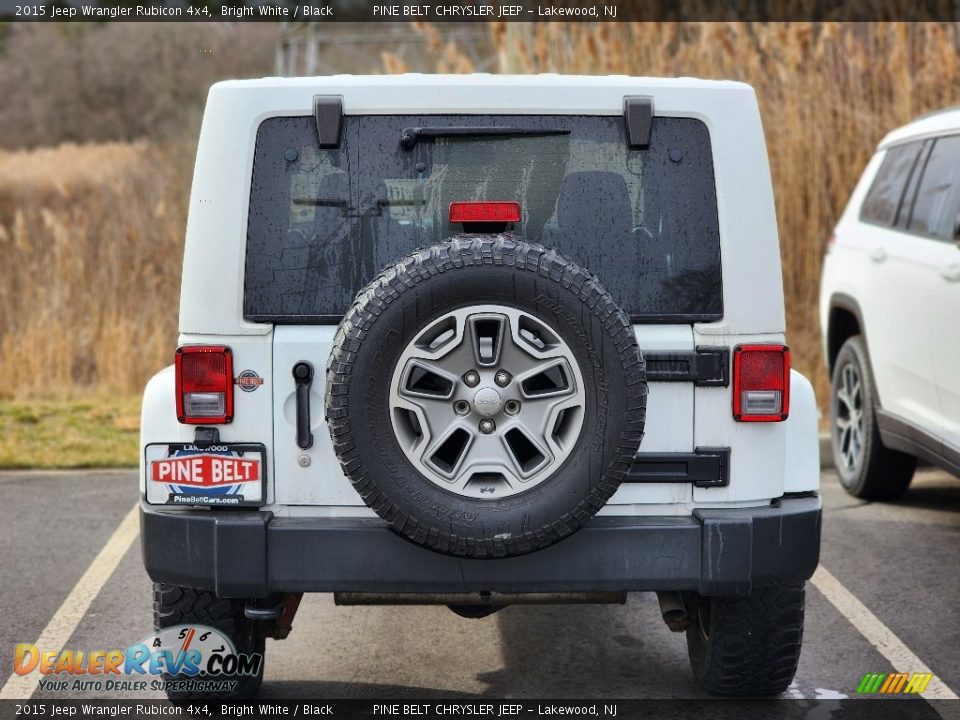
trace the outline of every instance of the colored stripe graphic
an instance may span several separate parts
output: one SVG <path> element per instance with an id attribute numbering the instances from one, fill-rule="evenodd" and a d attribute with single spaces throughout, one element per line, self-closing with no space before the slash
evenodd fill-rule
<path id="1" fill-rule="evenodd" d="M 925 690 L 933 675 L 929 673 L 914 673 L 911 678 L 904 691 L 907 693 L 921 693 Z"/>
<path id="2" fill-rule="evenodd" d="M 885 673 L 867 673 L 864 677 L 857 689 L 858 693 L 872 694 L 877 692 L 886 675 Z"/>
<path id="3" fill-rule="evenodd" d="M 898 693 L 907 680 L 907 673 L 892 673 L 887 679 L 880 691 L 880 693 Z"/>
<path id="4" fill-rule="evenodd" d="M 866 673 L 857 688 L 857 693 L 864 694 L 875 694 L 922 693 L 934 676 L 930 673 Z"/>

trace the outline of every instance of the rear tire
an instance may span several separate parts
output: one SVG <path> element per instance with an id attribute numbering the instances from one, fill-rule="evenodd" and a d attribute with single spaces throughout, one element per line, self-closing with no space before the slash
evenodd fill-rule
<path id="1" fill-rule="evenodd" d="M 413 253 L 378 275 L 359 295 L 339 326 L 327 367 L 326 416 L 333 446 L 342 468 L 365 503 L 401 535 L 435 551 L 465 557 L 504 557 L 537 551 L 577 531 L 609 500 L 629 472 L 643 434 L 647 390 L 645 367 L 630 320 L 595 277 L 558 252 L 505 235 L 467 234 Z M 480 318 L 493 326 L 485 357 L 481 357 Z M 414 364 L 432 381 L 421 386 L 412 382 Z M 560 370 L 552 381 L 542 369 L 556 362 Z M 571 413 L 547 414 L 569 401 Z M 544 382 L 542 395 L 533 380 Z"/>
<path id="2" fill-rule="evenodd" d="M 848 339 L 841 348 L 835 363 L 831 381 L 831 443 L 834 462 L 842 487 L 853 496 L 867 500 L 892 500 L 902 495 L 909 486 L 917 464 L 915 457 L 885 447 L 882 442 L 876 416 L 876 409 L 879 405 L 875 382 L 873 378 L 866 346 L 861 336 L 855 336 Z"/>
<path id="3" fill-rule="evenodd" d="M 232 641 L 237 652 L 243 654 L 264 654 L 265 638 L 259 634 L 256 623 L 246 618 L 244 614 L 245 601 L 241 599 L 221 599 L 209 592 L 160 583 L 154 583 L 154 618 L 156 631 L 179 625 L 203 625 L 216 629 Z M 175 701 L 252 699 L 256 696 L 262 683 L 264 664 L 261 660 L 258 673 L 254 675 L 232 676 L 237 682 L 234 692 L 184 692 L 168 690 L 167 695 L 170 700 Z M 183 676 L 163 675 L 164 680 L 182 680 Z M 201 674 L 195 677 L 203 679 L 215 677 Z"/>
<path id="4" fill-rule="evenodd" d="M 749 596 L 728 598 L 693 595 L 687 602 L 690 624 L 687 630 L 688 652 L 695 679 L 709 694 L 726 697 L 762 697 L 780 694 L 788 688 L 795 675 L 801 651 L 804 616 L 804 583 L 794 583 L 768 586 L 754 590 Z"/>

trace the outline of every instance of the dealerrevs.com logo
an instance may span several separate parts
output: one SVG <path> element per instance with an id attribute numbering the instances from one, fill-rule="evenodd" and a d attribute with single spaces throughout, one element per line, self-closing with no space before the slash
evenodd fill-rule
<path id="1" fill-rule="evenodd" d="M 119 691 L 174 690 L 182 692 L 233 692 L 240 677 L 257 675 L 263 662 L 262 654 L 238 654 L 231 641 L 216 629 L 201 625 L 179 625 L 164 629 L 123 650 L 48 650 L 29 644 L 17 644 L 14 653 L 14 670 L 19 676 L 37 672 L 43 676 L 39 682 L 41 690 L 58 692 L 75 691 Z"/>

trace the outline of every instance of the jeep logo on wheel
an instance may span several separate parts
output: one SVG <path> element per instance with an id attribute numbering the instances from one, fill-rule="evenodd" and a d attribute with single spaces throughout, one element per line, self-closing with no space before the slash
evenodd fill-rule
<path id="1" fill-rule="evenodd" d="M 483 387 L 475 394 L 473 402 L 476 412 L 484 416 L 491 416 L 496 414 L 500 409 L 502 402 L 501 398 L 498 392 L 492 388 L 488 387 Z"/>

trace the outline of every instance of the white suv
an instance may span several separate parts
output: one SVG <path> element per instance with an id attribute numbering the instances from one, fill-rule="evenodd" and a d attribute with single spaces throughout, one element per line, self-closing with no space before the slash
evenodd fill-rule
<path id="1" fill-rule="evenodd" d="M 832 380 L 831 429 L 833 453 L 841 483 L 851 494 L 868 499 L 892 499 L 908 488 L 918 457 L 960 476 L 960 333 L 956 330 L 960 308 L 960 108 L 927 115 L 886 135 L 866 168 L 832 237 L 823 267 L 820 306 L 826 357 Z"/>
<path id="2" fill-rule="evenodd" d="M 262 654 L 265 637 L 286 637 L 303 592 L 333 592 L 339 604 L 432 603 L 476 619 L 516 603 L 623 602 L 629 591 L 657 591 L 669 627 L 685 631 L 695 676 L 709 692 L 727 695 L 778 694 L 792 681 L 801 649 L 805 582 L 818 563 L 821 514 L 815 402 L 810 383 L 789 368 L 777 230 L 765 145 L 754 90 L 740 83 L 607 77 L 481 76 L 332 77 L 219 83 L 210 92 L 199 143 L 186 240 L 176 364 L 153 377 L 145 391 L 142 422 L 142 540 L 145 565 L 156 586 L 157 629 L 202 623 L 230 637 L 240 655 Z M 263 663 L 228 686 L 172 686 L 171 696 L 252 695 L 259 686 Z"/>

